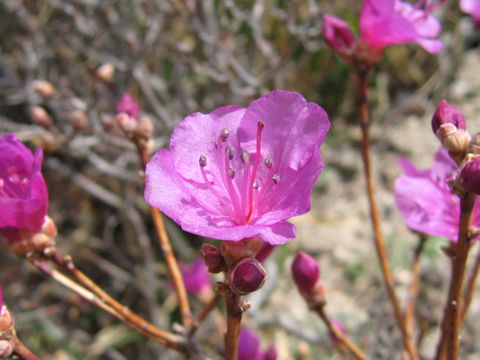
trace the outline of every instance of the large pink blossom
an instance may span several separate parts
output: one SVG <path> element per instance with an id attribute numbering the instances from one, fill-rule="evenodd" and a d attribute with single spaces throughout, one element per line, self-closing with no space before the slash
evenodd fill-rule
<path id="1" fill-rule="evenodd" d="M 382 49 L 390 45 L 416 42 L 421 45 L 424 49 L 431 53 L 437 53 L 441 51 L 443 47 L 442 41 L 435 38 L 441 33 L 441 25 L 438 20 L 431 15 L 434 5 L 430 0 L 420 0 L 416 5 L 400 0 L 365 0 L 361 11 L 360 22 L 361 39 L 372 49 Z"/>
<path id="2" fill-rule="evenodd" d="M 459 206 L 460 202 L 458 196 L 452 193 L 447 182 L 455 178 L 459 168 L 450 157 L 445 149 L 441 148 L 437 153 L 431 169 L 423 170 L 418 169 L 405 159 L 401 158 L 399 162 L 405 172 L 395 181 L 395 198 L 397 207 L 409 227 L 413 230 L 431 235 L 444 237 L 457 242 L 460 211 Z M 477 200 L 474 210 L 472 223 L 474 227 L 480 227 L 480 204 Z"/>
<path id="3" fill-rule="evenodd" d="M 34 154 L 26 147 L 12 134 L 8 134 L 0 137 L 0 233 L 10 241 L 15 241 L 20 240 L 20 230 L 39 231 L 47 214 L 48 204 L 48 197 L 47 188 L 41 172 L 41 168 L 43 157 L 42 149 L 38 148 Z"/>
<path id="4" fill-rule="evenodd" d="M 195 113 L 184 119 L 176 128 L 171 138 L 169 150 L 160 150 L 147 165 L 145 198 L 149 204 L 158 208 L 175 221 L 186 231 L 207 237 L 223 240 L 239 241 L 246 238 L 259 237 L 271 244 L 285 243 L 295 237 L 295 226 L 286 221 L 291 217 L 305 213 L 310 209 L 310 194 L 313 186 L 324 165 L 319 152 L 319 148 L 329 128 L 328 116 L 322 108 L 313 103 L 307 103 L 299 93 L 277 90 L 252 102 L 248 108 L 233 106 L 222 107 L 209 114 Z"/>

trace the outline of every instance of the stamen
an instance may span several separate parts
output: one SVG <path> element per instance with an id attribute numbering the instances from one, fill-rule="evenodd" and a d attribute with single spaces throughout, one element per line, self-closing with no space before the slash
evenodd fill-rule
<path id="1" fill-rule="evenodd" d="M 213 187 L 211 183 L 207 178 L 206 173 L 204 169 L 207 164 L 207 159 L 205 155 L 201 155 L 199 159 L 199 162 L 201 173 L 205 183 L 209 189 L 219 201 L 221 204 L 227 208 L 229 208 L 228 204 L 225 201 L 220 195 Z"/>
<path id="2" fill-rule="evenodd" d="M 207 164 L 207 159 L 205 155 L 200 155 L 199 160 L 199 164 L 202 168 L 206 166 Z"/>
<path id="3" fill-rule="evenodd" d="M 235 169 L 231 168 L 229 168 L 227 172 L 227 173 L 231 179 L 234 179 L 235 175 L 236 171 L 235 173 Z"/>
<path id="4" fill-rule="evenodd" d="M 253 212 L 253 188 L 257 171 L 261 156 L 261 137 L 264 126 L 264 122 L 260 121 L 257 124 L 256 148 L 256 152 L 255 161 L 253 169 L 251 176 L 250 183 L 251 184 L 248 188 L 248 199 L 249 209 L 246 218 L 247 224 Z"/>
<path id="5" fill-rule="evenodd" d="M 248 151 L 244 150 L 242 150 L 241 156 L 241 160 L 243 164 L 248 165 L 250 160 L 250 155 Z"/>
<path id="6" fill-rule="evenodd" d="M 264 162 L 266 167 L 269 169 L 271 169 L 273 165 L 273 162 L 271 158 L 270 157 L 266 157 Z"/>
<path id="7" fill-rule="evenodd" d="M 224 129 L 221 130 L 220 137 L 221 141 L 226 142 L 227 138 L 228 140 L 229 130 L 224 128 Z"/>
<path id="8" fill-rule="evenodd" d="M 227 156 L 229 160 L 233 160 L 235 153 L 235 149 L 230 145 L 228 145 L 225 150 L 226 156 Z"/>
<path id="9" fill-rule="evenodd" d="M 253 189 L 258 190 L 259 188 L 259 184 L 257 180 L 255 180 L 252 186 Z"/>
<path id="10" fill-rule="evenodd" d="M 272 176 L 273 183 L 276 185 L 280 180 L 280 175 L 278 174 L 276 174 Z"/>

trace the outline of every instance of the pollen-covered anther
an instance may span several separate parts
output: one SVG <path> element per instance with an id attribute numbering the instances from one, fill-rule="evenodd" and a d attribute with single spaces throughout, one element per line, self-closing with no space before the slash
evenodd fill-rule
<path id="1" fill-rule="evenodd" d="M 256 179 L 253 183 L 253 189 L 258 190 L 259 188 L 259 184 L 257 180 Z"/>
<path id="2" fill-rule="evenodd" d="M 234 179 L 235 175 L 236 171 L 235 173 L 235 169 L 231 168 L 230 167 L 227 171 L 228 176 L 232 179 Z"/>
<path id="3" fill-rule="evenodd" d="M 271 169 L 273 166 L 273 162 L 271 158 L 270 157 L 266 157 L 268 158 L 265 158 L 264 162 L 266 167 L 269 169 Z"/>
<path id="4" fill-rule="evenodd" d="M 205 155 L 200 155 L 199 159 L 199 163 L 200 167 L 204 168 L 207 164 L 207 159 Z"/>
<path id="5" fill-rule="evenodd" d="M 250 159 L 250 153 L 248 151 L 244 150 L 242 150 L 241 156 L 241 160 L 243 164 L 248 164 Z"/>
<path id="6" fill-rule="evenodd" d="M 278 184 L 278 183 L 280 180 L 280 175 L 278 174 L 276 174 L 272 176 L 272 180 L 274 184 Z"/>
<path id="7" fill-rule="evenodd" d="M 235 149 L 230 145 L 228 145 L 225 150 L 226 156 L 230 159 L 228 160 L 233 160 L 235 153 Z"/>
<path id="8" fill-rule="evenodd" d="M 220 140 L 225 143 L 228 138 L 229 134 L 229 130 L 227 129 L 222 129 L 220 133 Z"/>

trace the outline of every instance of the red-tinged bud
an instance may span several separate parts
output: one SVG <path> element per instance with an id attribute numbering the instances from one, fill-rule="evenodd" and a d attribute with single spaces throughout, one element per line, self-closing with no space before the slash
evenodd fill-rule
<path id="1" fill-rule="evenodd" d="M 455 107 L 449 104 L 446 100 L 442 100 L 436 110 L 432 118 L 432 129 L 434 133 L 438 136 L 437 132 L 443 124 L 452 124 L 458 129 L 466 130 L 466 121 L 464 115 Z"/>
<path id="2" fill-rule="evenodd" d="M 342 55 L 346 55 L 350 53 L 356 41 L 355 36 L 350 27 L 344 20 L 326 14 L 323 16 L 322 33 L 323 37 L 326 43 L 335 51 Z"/>
<path id="3" fill-rule="evenodd" d="M 239 261 L 245 258 L 252 258 L 256 256 L 260 250 L 263 242 L 260 238 L 251 238 L 238 241 L 223 241 L 221 245 L 221 252 L 224 258 L 228 268 L 232 267 L 234 265 Z"/>
<path id="4" fill-rule="evenodd" d="M 132 139 L 136 130 L 137 130 L 138 125 L 138 121 L 134 118 L 130 116 L 126 113 L 119 113 L 116 117 L 116 121 L 118 125 L 127 138 Z"/>
<path id="5" fill-rule="evenodd" d="M 8 358 L 12 355 L 14 348 L 14 344 L 12 340 L 0 340 L 0 357 L 1 359 Z"/>
<path id="6" fill-rule="evenodd" d="M 149 117 L 145 116 L 141 116 L 139 120 L 137 130 L 137 135 L 145 139 L 148 139 L 152 137 L 154 129 L 152 121 Z"/>
<path id="7" fill-rule="evenodd" d="M 257 259 L 246 258 L 242 260 L 234 267 L 230 270 L 227 276 L 230 287 L 233 292 L 239 295 L 245 295 L 255 291 L 262 287 L 266 277 L 266 271 Z"/>
<path id="8" fill-rule="evenodd" d="M 343 324 L 343 323 L 336 319 L 332 319 L 331 321 L 332 325 L 337 331 L 338 335 L 344 336 L 346 334 L 346 330 L 344 325 Z M 329 335 L 331 339 L 334 344 L 338 344 L 342 343 L 341 339 L 333 330 L 329 330 Z"/>
<path id="9" fill-rule="evenodd" d="M 5 332 L 14 328 L 14 321 L 8 309 L 4 304 L 0 310 L 0 333 Z"/>
<path id="10" fill-rule="evenodd" d="M 97 68 L 96 73 L 99 79 L 105 83 L 110 83 L 112 82 L 115 71 L 115 66 L 111 63 L 106 63 Z"/>
<path id="11" fill-rule="evenodd" d="M 467 191 L 473 193 L 480 194 L 480 157 L 475 156 L 471 161 L 467 162 L 461 171 L 459 177 L 459 182 L 462 188 Z"/>
<path id="12" fill-rule="evenodd" d="M 457 129 L 455 125 L 450 123 L 447 123 L 440 126 L 437 132 L 437 136 L 441 142 L 442 146 L 448 150 L 450 155 L 455 161 L 460 162 L 463 158 L 467 149 L 468 149 L 471 140 L 471 136 L 466 130 L 462 129 Z"/>
<path id="13" fill-rule="evenodd" d="M 292 264 L 291 268 L 293 277 L 295 282 L 297 286 L 301 292 L 308 293 L 312 291 L 319 278 L 319 267 L 316 259 L 304 252 L 299 252 L 295 258 Z"/>
<path id="14" fill-rule="evenodd" d="M 56 92 L 56 90 L 53 84 L 47 81 L 43 80 L 35 80 L 32 85 L 35 91 L 42 96 L 46 98 L 50 98 L 54 96 Z"/>
<path id="15" fill-rule="evenodd" d="M 218 273 L 226 270 L 226 265 L 222 255 L 219 249 L 213 245 L 207 243 L 203 243 L 200 252 L 200 254 L 204 260 L 209 272 L 212 273 Z"/>
<path id="16" fill-rule="evenodd" d="M 116 109 L 117 113 L 125 113 L 129 115 L 131 117 L 135 119 L 138 119 L 140 109 L 138 104 L 128 93 L 124 93 L 118 103 Z"/>
<path id="17" fill-rule="evenodd" d="M 45 109 L 39 106 L 32 106 L 30 109 L 30 115 L 32 119 L 32 120 L 36 125 L 44 127 L 47 127 L 53 124 L 53 120 L 52 118 Z"/>
<path id="18" fill-rule="evenodd" d="M 277 349 L 272 344 L 263 355 L 263 360 L 276 360 L 278 356 Z"/>
<path id="19" fill-rule="evenodd" d="M 271 255 L 276 246 L 269 243 L 265 241 L 263 241 L 262 246 L 255 258 L 259 261 L 262 262 Z"/>

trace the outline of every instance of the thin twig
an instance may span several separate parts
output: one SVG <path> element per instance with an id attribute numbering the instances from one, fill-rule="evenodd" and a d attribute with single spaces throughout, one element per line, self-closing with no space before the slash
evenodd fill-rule
<path id="1" fill-rule="evenodd" d="M 421 254 L 425 243 L 429 236 L 425 234 L 419 234 L 419 241 L 414 253 L 413 263 L 412 268 L 412 281 L 409 288 L 409 296 L 407 305 L 406 309 L 405 320 L 405 326 L 410 338 L 414 337 L 413 336 L 413 329 L 414 321 L 415 305 L 418 293 L 419 287 L 420 261 Z"/>
<path id="2" fill-rule="evenodd" d="M 238 344 L 240 327 L 243 311 L 240 305 L 240 296 L 232 293 L 225 297 L 227 313 L 227 331 L 225 337 L 225 360 L 237 360 L 238 352 Z"/>
<path id="3" fill-rule="evenodd" d="M 27 360 L 39 360 L 39 358 L 34 354 L 17 338 L 14 350 L 14 353 L 20 357 L 20 359 Z"/>
<path id="4" fill-rule="evenodd" d="M 201 324 L 212 310 L 213 310 L 220 300 L 221 299 L 221 295 L 219 294 L 215 294 L 205 305 L 204 307 L 198 315 L 190 330 L 190 335 L 193 335 Z"/>
<path id="5" fill-rule="evenodd" d="M 460 220 L 458 237 L 458 241 L 455 248 L 455 253 L 452 259 L 452 273 L 449 292 L 447 301 L 444 311 L 444 316 L 442 324 L 442 334 L 437 349 L 436 360 L 444 359 L 446 354 L 447 360 L 454 360 L 458 359 L 460 343 L 459 335 L 462 323 L 461 320 L 463 285 L 467 259 L 470 246 L 470 239 L 469 234 L 472 218 L 472 214 L 476 196 L 475 194 L 468 193 L 461 199 L 460 206 Z"/>
<path id="6" fill-rule="evenodd" d="M 471 270 L 470 275 L 468 279 L 466 289 L 464 295 L 464 302 L 461 314 L 461 324 L 463 324 L 466 318 L 470 304 L 474 294 L 476 282 L 480 268 L 480 248 L 479 246 L 477 256 L 475 260 L 475 264 Z"/>
<path id="7" fill-rule="evenodd" d="M 380 217 L 375 197 L 374 182 L 372 175 L 370 153 L 369 122 L 368 105 L 367 98 L 369 71 L 361 71 L 358 75 L 358 88 L 360 123 L 362 134 L 362 155 L 370 209 L 375 245 L 388 295 L 393 308 L 397 324 L 401 331 L 405 349 L 407 350 L 409 357 L 413 360 L 418 360 L 417 352 L 405 326 L 404 318 L 394 288 L 394 282 L 387 256 L 382 232 L 380 226 Z"/>
<path id="8" fill-rule="evenodd" d="M 339 341 L 338 346 L 343 345 L 354 355 L 356 359 L 361 360 L 367 360 L 369 359 L 365 353 L 358 347 L 349 338 L 345 333 L 338 329 L 338 327 L 331 321 L 330 317 L 326 314 L 325 309 L 325 303 L 323 303 L 315 306 L 313 309 L 320 317 L 324 322 L 328 329 Z"/>

